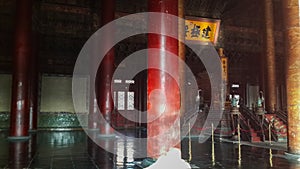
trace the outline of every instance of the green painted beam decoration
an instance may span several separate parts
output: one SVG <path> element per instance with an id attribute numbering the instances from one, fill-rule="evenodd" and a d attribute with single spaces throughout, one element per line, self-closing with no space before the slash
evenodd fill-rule
<path id="1" fill-rule="evenodd" d="M 38 121 L 38 127 L 41 128 L 80 128 L 81 126 L 75 113 L 63 112 L 43 112 L 39 114 Z M 87 119 L 87 114 L 83 114 L 80 116 L 86 116 Z M 84 125 L 83 127 L 85 127 Z"/>
<path id="2" fill-rule="evenodd" d="M 67 112 L 40 112 L 38 116 L 38 128 L 41 129 L 58 129 L 56 128 L 64 129 L 68 128 L 69 129 L 83 128 L 87 127 L 87 120 L 88 114 L 86 113 L 78 114 Z M 9 128 L 9 124 L 10 118 L 9 112 L 0 112 L 0 129 L 7 129 Z M 82 124 L 79 123 L 78 116 L 80 119 L 84 119 Z"/>

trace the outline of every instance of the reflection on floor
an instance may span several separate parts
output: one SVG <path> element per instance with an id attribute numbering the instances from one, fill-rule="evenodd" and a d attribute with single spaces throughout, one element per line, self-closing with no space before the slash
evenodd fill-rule
<path id="1" fill-rule="evenodd" d="M 111 146 L 116 155 L 105 151 L 88 138 L 85 132 L 81 131 L 55 132 L 42 131 L 31 135 L 31 140 L 22 142 L 8 142 L 6 132 L 0 132 L 0 168 L 21 169 L 25 168 L 38 169 L 91 169 L 95 168 L 106 169 L 127 169 L 134 168 L 134 162 L 141 159 L 136 159 L 134 153 L 144 145 L 137 145 L 129 139 L 125 140 L 119 138 L 114 140 L 114 145 L 106 144 L 102 145 Z M 280 150 L 262 148 L 247 146 L 241 146 L 241 152 L 237 144 L 215 142 L 213 154 L 212 149 L 211 140 L 202 144 L 198 143 L 197 138 L 191 139 L 191 148 L 189 148 L 189 139 L 182 140 L 182 157 L 185 159 L 191 159 L 191 163 L 201 168 L 211 168 L 215 169 L 224 168 L 224 169 L 231 168 L 256 169 L 271 168 L 294 169 L 300 169 L 300 164 L 290 162 L 284 158 L 284 152 Z"/>

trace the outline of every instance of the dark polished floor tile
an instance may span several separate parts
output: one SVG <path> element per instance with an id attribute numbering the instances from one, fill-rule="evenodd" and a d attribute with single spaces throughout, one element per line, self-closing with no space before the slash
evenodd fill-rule
<path id="1" fill-rule="evenodd" d="M 132 153 L 136 150 L 145 149 L 147 145 L 140 145 L 130 140 L 125 141 L 121 139 L 109 140 L 106 145 L 112 146 L 116 154 L 107 152 L 93 142 L 89 141 L 87 135 L 82 131 L 71 131 L 69 132 L 39 132 L 31 137 L 31 140 L 23 142 L 8 142 L 6 134 L 0 133 L 0 168 L 21 169 L 25 168 L 36 169 L 135 169 L 133 163 L 128 161 L 134 160 Z M 197 139 L 188 140 L 184 139 L 182 142 L 182 155 L 183 159 L 188 159 L 191 157 L 191 162 L 201 168 L 224 169 L 232 169 L 236 168 L 249 169 L 279 168 L 292 169 L 300 168 L 300 166 L 289 162 L 283 156 L 284 152 L 275 150 L 272 151 L 272 157 L 269 149 L 246 146 L 242 146 L 240 155 L 236 144 L 215 142 L 214 147 L 214 153 L 212 150 L 212 144 L 210 140 L 204 143 L 199 143 Z"/>

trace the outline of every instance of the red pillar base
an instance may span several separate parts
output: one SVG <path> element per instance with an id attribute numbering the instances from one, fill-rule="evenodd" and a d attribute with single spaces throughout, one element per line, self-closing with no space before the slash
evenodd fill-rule
<path id="1" fill-rule="evenodd" d="M 105 138 L 103 139 L 108 138 L 114 138 L 117 136 L 114 134 L 100 134 L 99 133 L 98 138 L 102 139 L 100 138 Z"/>
<path id="2" fill-rule="evenodd" d="M 10 136 L 6 138 L 10 141 L 25 141 L 30 139 L 32 137 L 28 136 Z"/>
<path id="3" fill-rule="evenodd" d="M 37 131 L 37 129 L 29 129 L 29 133 L 36 133 Z"/>

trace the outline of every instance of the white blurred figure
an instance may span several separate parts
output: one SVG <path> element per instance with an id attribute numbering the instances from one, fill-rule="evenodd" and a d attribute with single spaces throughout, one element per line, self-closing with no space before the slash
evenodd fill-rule
<path id="1" fill-rule="evenodd" d="M 191 166 L 186 162 L 182 159 L 181 158 L 181 154 L 180 150 L 176 149 L 177 148 L 173 148 L 165 155 L 160 156 L 156 162 L 150 166 L 145 169 L 191 169 Z"/>

